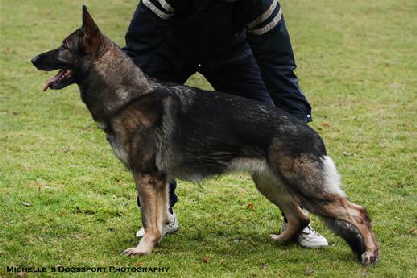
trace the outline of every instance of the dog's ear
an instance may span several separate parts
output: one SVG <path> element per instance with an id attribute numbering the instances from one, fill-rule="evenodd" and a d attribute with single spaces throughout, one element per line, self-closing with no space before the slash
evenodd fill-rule
<path id="1" fill-rule="evenodd" d="M 102 37 L 100 31 L 98 27 L 89 13 L 86 6 L 84 4 L 83 6 L 83 24 L 81 29 L 83 33 L 83 50 L 87 53 L 93 53 L 97 51 L 99 49 L 101 42 Z"/>

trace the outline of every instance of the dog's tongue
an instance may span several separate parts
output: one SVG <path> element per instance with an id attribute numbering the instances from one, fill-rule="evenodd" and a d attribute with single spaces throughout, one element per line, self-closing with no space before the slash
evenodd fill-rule
<path id="1" fill-rule="evenodd" d="M 46 81 L 46 82 L 43 88 L 43 91 L 47 91 L 53 82 L 57 80 L 57 77 L 55 76 L 51 77 Z"/>
<path id="2" fill-rule="evenodd" d="M 60 70 L 55 76 L 49 78 L 46 82 L 43 88 L 43 91 L 45 91 L 49 89 L 52 84 L 58 80 L 63 71 L 64 70 Z"/>
<path id="3" fill-rule="evenodd" d="M 62 69 L 64 70 L 59 70 L 59 72 L 54 76 L 49 78 L 46 82 L 43 88 L 43 91 L 45 91 L 49 89 L 54 83 L 66 77 L 70 74 L 70 71 L 68 70 Z"/>

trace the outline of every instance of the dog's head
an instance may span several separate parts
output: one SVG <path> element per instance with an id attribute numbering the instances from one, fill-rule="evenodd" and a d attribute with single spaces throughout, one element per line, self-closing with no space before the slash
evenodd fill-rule
<path id="1" fill-rule="evenodd" d="M 83 23 L 82 27 L 76 30 L 66 38 L 63 41 L 60 47 L 38 55 L 31 60 L 33 64 L 37 69 L 46 71 L 59 70 L 56 75 L 48 79 L 44 87 L 44 91 L 50 88 L 56 90 L 61 89 L 79 81 L 80 76 L 87 71 L 92 62 L 103 52 L 105 47 L 104 38 L 95 22 L 87 10 L 87 6 L 83 6 Z"/>

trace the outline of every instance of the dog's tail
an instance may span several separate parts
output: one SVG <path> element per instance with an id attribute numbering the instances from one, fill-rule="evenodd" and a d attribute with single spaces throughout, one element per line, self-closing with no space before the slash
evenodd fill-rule
<path id="1" fill-rule="evenodd" d="M 352 224 L 343 220 L 339 220 L 335 218 L 322 216 L 322 218 L 326 224 L 329 228 L 331 230 L 337 235 L 341 237 L 348 243 L 352 250 L 358 257 L 359 260 L 361 260 L 361 256 L 366 250 L 364 242 L 362 236 L 357 228 Z"/>
<path id="2" fill-rule="evenodd" d="M 359 256 L 365 252 L 365 245 L 361 234 L 356 226 L 351 223 L 344 220 L 339 219 L 334 216 L 328 216 L 321 214 L 321 210 L 315 211 L 320 215 L 328 227 L 337 235 L 341 237 L 348 243 L 351 248 L 353 252 Z M 345 192 L 341 188 L 341 180 L 340 176 L 337 171 L 336 167 L 332 159 L 328 156 L 324 156 L 322 159 L 322 169 L 323 185 L 326 192 L 336 196 L 339 198 L 345 198 L 346 196 Z M 365 212 L 364 215 L 367 221 L 371 222 L 365 209 L 361 208 Z M 314 211 L 317 206 L 315 206 L 311 209 Z"/>

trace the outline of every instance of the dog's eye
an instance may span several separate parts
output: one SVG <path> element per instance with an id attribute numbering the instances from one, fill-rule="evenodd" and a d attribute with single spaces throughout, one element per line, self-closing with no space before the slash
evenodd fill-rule
<path id="1" fill-rule="evenodd" d="M 70 49 L 68 44 L 64 41 L 65 42 L 63 42 L 61 47 L 64 49 L 69 50 Z"/>

